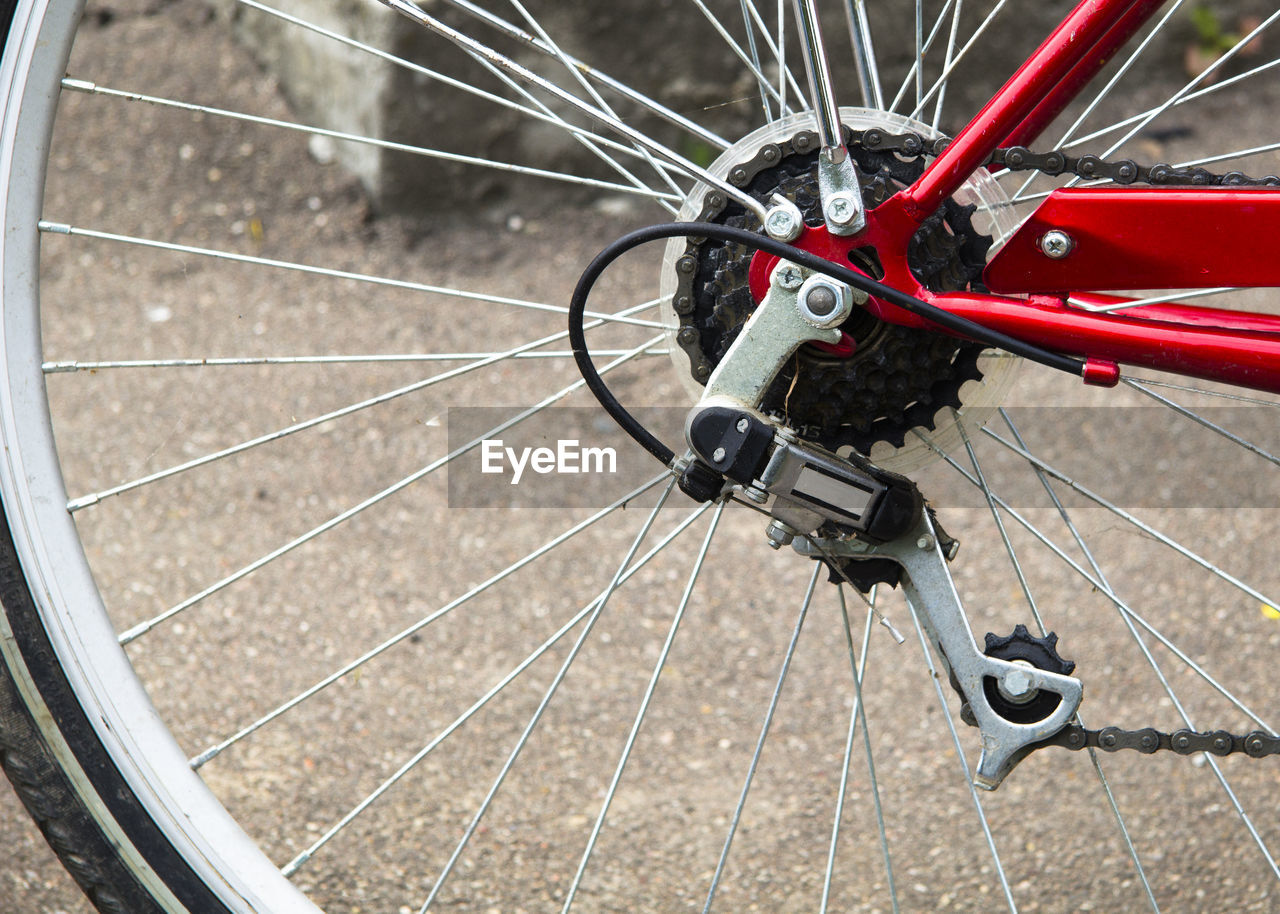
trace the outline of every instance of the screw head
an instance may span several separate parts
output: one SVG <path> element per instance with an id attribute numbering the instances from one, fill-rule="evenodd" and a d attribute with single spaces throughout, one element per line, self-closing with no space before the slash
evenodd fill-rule
<path id="1" fill-rule="evenodd" d="M 930 534 L 926 534 L 919 537 L 916 544 L 919 549 L 926 550 L 933 548 L 936 539 Z"/>
<path id="2" fill-rule="evenodd" d="M 745 417 L 741 417 L 735 425 L 737 431 L 740 433 L 745 433 L 749 427 L 749 420 Z"/>
<path id="3" fill-rule="evenodd" d="M 1041 251 L 1044 255 L 1052 259 L 1062 259 L 1068 256 L 1075 246 L 1074 239 L 1065 232 L 1055 229 L 1047 232 L 1040 238 L 1038 243 Z"/>
<path id="4" fill-rule="evenodd" d="M 765 229 L 770 236 L 783 241 L 791 241 L 798 237 L 802 228 L 802 222 L 790 208 L 780 206 L 767 211 L 765 222 Z"/>
<path id="5" fill-rule="evenodd" d="M 723 462 L 726 456 L 726 450 L 722 447 L 718 447 L 713 451 L 712 456 L 713 462 L 718 463 Z"/>
<path id="6" fill-rule="evenodd" d="M 775 273 L 775 279 L 783 289 L 792 290 L 798 289 L 802 285 L 804 277 L 800 269 L 793 264 L 785 263 L 779 267 Z"/>
<path id="7" fill-rule="evenodd" d="M 825 203 L 824 214 L 830 221 L 839 225 L 846 225 L 853 221 L 857 214 L 856 204 L 847 192 L 840 192 L 831 195 Z"/>

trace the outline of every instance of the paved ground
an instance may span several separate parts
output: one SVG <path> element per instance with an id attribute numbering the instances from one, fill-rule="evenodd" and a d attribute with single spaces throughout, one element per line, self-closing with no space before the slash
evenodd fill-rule
<path id="1" fill-rule="evenodd" d="M 618 201 L 577 208 L 486 200 L 469 220 L 372 220 L 351 180 L 308 156 L 306 140 L 216 119 L 76 96 L 67 98 L 46 211 L 48 218 L 234 251 L 560 303 L 590 254 L 644 214 Z M 579 510 L 469 508 L 434 475 L 246 581 L 233 585 L 129 649 L 186 752 L 201 751 L 370 645 L 408 626 L 582 516 Z M 807 562 L 763 547 L 759 518 L 729 510 L 663 678 L 581 899 L 586 911 L 699 910 L 809 578 Z M 647 511 L 632 508 L 510 581 L 207 765 L 204 776 L 282 864 L 307 845 L 604 586 Z M 81 520 L 101 585 L 121 629 L 138 623 L 446 453 L 449 404 L 516 404 L 573 382 L 573 367 L 555 359 L 463 377 L 246 456 L 106 501 Z M 408 291 L 209 264 L 207 260 L 55 238 L 47 242 L 50 359 L 499 349 L 562 327 L 559 314 L 510 319 L 508 310 Z M 700 519 L 674 550 L 617 597 L 448 886 L 448 911 L 556 910 L 707 527 Z M 424 377 L 421 365 L 249 366 L 206 372 L 105 370 L 50 379 L 72 494 L 100 489 Z M 1160 413 L 1098 409 L 1105 400 L 1028 369 L 1010 398 L 1043 428 L 1036 447 L 1263 587 L 1278 588 L 1269 535 L 1278 488 L 1232 452 Z M 820 581 L 720 896 L 724 910 L 816 910 L 851 696 L 848 653 L 834 588 Z M 1000 889 L 905 607 L 894 599 L 887 610 L 909 640 L 902 648 L 873 629 L 866 698 L 902 909 L 983 911 L 998 907 Z M 338 839 L 298 880 L 335 912 L 415 910 L 567 649 L 563 644 Z M 1045 752 L 1028 759 L 985 809 L 1021 910 L 1141 910 L 1141 889 L 1087 756 Z M 1103 763 L 1164 910 L 1274 910 L 1277 883 L 1206 767 L 1189 759 L 1107 758 Z M 1080 527 L 1125 597 L 1186 650 L 1221 671 L 1268 717 L 1278 623 L 1107 513 L 1073 504 Z M 79 48 L 72 75 L 287 116 L 269 81 L 197 11 L 180 4 L 97 17 Z M 1109 604 L 1019 531 L 1012 532 L 1041 609 L 1087 686 L 1086 723 L 1175 728 L 1179 719 Z M 964 546 L 955 578 L 979 631 L 1008 632 L 1031 617 L 983 504 L 937 467 L 921 483 Z M 87 908 L 5 791 L 0 791 L 0 912 L 83 912 Z M 865 767 L 855 755 L 832 910 L 889 909 Z M 1280 842 L 1275 767 L 1232 758 L 1223 767 L 1266 842 Z M 663 357 L 614 382 L 628 402 L 681 403 L 681 387 Z M 1169 676 L 1202 725 L 1245 726 L 1182 669 Z M 628 261 L 595 300 L 626 303 L 654 293 L 650 264 Z M 1014 490 L 1035 524 L 1054 524 L 1026 474 Z M 158 52 L 178 41 L 198 78 L 175 71 Z M 988 441 L 983 464 L 994 476 L 1011 466 Z M 1275 423 L 1262 420 L 1249 431 L 1275 453 Z M 684 504 L 658 518 L 663 532 L 684 516 Z M 1181 119 L 1184 139 L 1215 129 Z M 597 344 L 640 345 L 636 331 Z M 1098 459 L 1121 441 L 1126 459 Z M 1178 156 L 1147 137 L 1151 155 Z"/>

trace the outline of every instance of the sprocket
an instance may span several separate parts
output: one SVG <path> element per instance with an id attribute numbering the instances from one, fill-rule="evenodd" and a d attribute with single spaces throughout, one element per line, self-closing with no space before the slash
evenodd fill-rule
<path id="1" fill-rule="evenodd" d="M 834 451 L 847 445 L 865 454 L 880 441 L 901 448 L 911 428 L 933 429 L 934 415 L 944 407 L 961 407 L 960 386 L 983 377 L 977 363 L 982 347 L 928 331 L 888 324 L 858 309 L 841 328 L 856 342 L 854 355 L 842 357 L 806 345 L 776 377 L 761 405 L 806 438 Z M 720 360 L 757 306 L 747 282 L 752 251 L 739 245 L 694 243 L 680 266 L 690 276 L 685 300 L 676 303 L 681 323 L 679 343 L 690 355 L 690 372 L 700 383 Z M 950 200 L 918 230 L 908 249 L 908 261 L 921 284 L 937 292 L 977 287 L 991 239 L 973 229 L 973 208 Z M 812 133 L 803 130 L 788 141 L 766 145 L 755 158 L 730 170 L 730 180 L 761 201 L 779 193 L 797 204 L 808 226 L 823 224 L 817 181 L 817 142 Z M 858 164 L 865 204 L 871 209 L 917 179 L 925 167 L 921 159 L 904 159 L 889 151 L 870 150 L 852 142 L 849 148 Z M 733 202 L 706 208 L 702 218 L 732 226 L 759 229 L 755 217 Z M 874 249 L 863 248 L 849 254 L 852 264 L 877 279 L 884 274 Z"/>

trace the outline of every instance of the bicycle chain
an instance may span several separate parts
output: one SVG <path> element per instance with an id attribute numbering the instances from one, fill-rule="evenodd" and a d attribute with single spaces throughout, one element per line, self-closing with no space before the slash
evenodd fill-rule
<path id="1" fill-rule="evenodd" d="M 1050 176 L 1068 174 L 1088 180 L 1108 180 L 1124 185 L 1139 183 L 1161 186 L 1280 186 L 1280 177 L 1272 174 L 1256 179 L 1238 171 L 1219 174 L 1197 166 L 1177 167 L 1162 163 L 1146 166 L 1127 159 L 1110 162 L 1091 154 L 1074 157 L 1057 150 L 1044 153 L 1036 153 L 1023 146 L 997 148 L 983 165 L 997 165 L 1012 171 L 1037 171 Z M 878 128 L 871 128 L 864 131 L 853 131 L 853 141 L 870 149 L 895 152 L 905 157 L 938 156 L 952 141 L 946 136 L 929 141 L 915 133 L 890 134 Z"/>
<path id="2" fill-rule="evenodd" d="M 1088 180 L 1107 180 L 1123 185 L 1139 183 L 1160 186 L 1280 186 L 1280 177 L 1273 175 L 1254 178 L 1236 170 L 1221 175 L 1197 166 L 1177 167 L 1162 163 L 1145 166 L 1128 159 L 1109 162 L 1096 155 L 1070 156 L 1058 150 L 1038 154 L 1023 146 L 997 148 L 983 165 L 996 165 L 1012 171 L 1037 171 L 1050 176 L 1069 174 Z M 1148 755 L 1165 750 L 1183 756 L 1203 752 L 1216 756 L 1244 754 L 1256 759 L 1280 754 L 1280 736 L 1257 730 L 1241 735 L 1222 730 L 1199 732 L 1185 728 L 1169 733 L 1150 728 L 1128 730 L 1112 726 L 1094 730 L 1070 723 L 1055 735 L 1029 748 L 1034 749 L 1055 746 L 1077 751 L 1092 747 L 1108 752 L 1131 750 Z M 952 141 L 944 136 L 930 141 L 914 133 L 891 134 L 874 127 L 854 134 L 851 140 L 876 151 L 891 151 L 907 158 L 940 155 Z M 961 713 L 967 724 L 977 725 L 971 714 Z"/>

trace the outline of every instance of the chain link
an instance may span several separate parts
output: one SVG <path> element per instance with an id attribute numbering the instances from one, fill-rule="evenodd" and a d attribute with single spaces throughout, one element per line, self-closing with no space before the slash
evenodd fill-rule
<path id="1" fill-rule="evenodd" d="M 1107 162 L 1098 156 L 1088 154 L 1076 157 L 1057 150 L 1038 154 L 1023 146 L 997 148 L 984 164 L 1000 166 L 1011 171 L 1037 171 L 1050 176 L 1067 174 L 1088 180 L 1107 180 L 1123 185 L 1139 183 L 1160 186 L 1280 186 L 1280 177 L 1275 175 L 1253 178 L 1239 171 L 1218 174 L 1197 166 L 1176 167 L 1168 164 L 1141 165 L 1130 159 Z M 853 141 L 869 149 L 895 152 L 907 158 L 939 155 L 952 141 L 946 136 L 928 140 L 915 133 L 891 134 L 877 128 L 853 132 Z"/>

